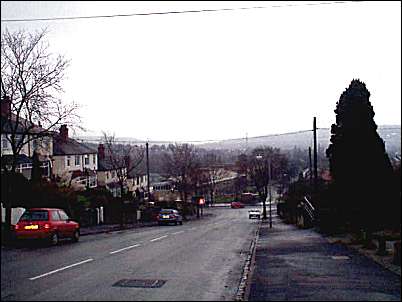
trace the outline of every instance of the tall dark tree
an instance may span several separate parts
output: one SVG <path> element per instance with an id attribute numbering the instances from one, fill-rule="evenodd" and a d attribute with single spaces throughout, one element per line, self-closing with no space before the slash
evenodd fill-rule
<path id="1" fill-rule="evenodd" d="M 35 150 L 32 157 L 32 164 L 31 177 L 31 181 L 34 182 L 38 182 L 41 180 L 42 176 L 42 172 L 41 172 L 39 156 L 37 152 Z"/>
<path id="2" fill-rule="evenodd" d="M 337 192 L 336 205 L 345 220 L 350 222 L 356 227 L 371 231 L 384 228 L 390 222 L 400 222 L 400 218 L 392 216 L 400 203 L 395 200 L 396 193 L 392 167 L 385 149 L 385 144 L 377 132 L 377 126 L 374 120 L 374 110 L 369 100 L 370 94 L 363 82 L 354 79 L 346 90 L 342 93 L 334 111 L 336 115 L 336 123 L 331 126 L 331 142 L 326 151 L 330 166 L 330 171 L 334 181 L 335 191 Z"/>

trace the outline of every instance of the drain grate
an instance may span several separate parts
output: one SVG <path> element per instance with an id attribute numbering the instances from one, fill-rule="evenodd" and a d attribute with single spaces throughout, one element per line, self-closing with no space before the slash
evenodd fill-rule
<path id="1" fill-rule="evenodd" d="M 351 258 L 347 256 L 337 255 L 339 256 L 332 256 L 331 258 L 335 260 L 348 260 Z"/>
<path id="2" fill-rule="evenodd" d="M 159 288 L 163 286 L 166 282 L 166 280 L 152 279 L 121 279 L 112 286 L 123 287 L 146 288 Z"/>

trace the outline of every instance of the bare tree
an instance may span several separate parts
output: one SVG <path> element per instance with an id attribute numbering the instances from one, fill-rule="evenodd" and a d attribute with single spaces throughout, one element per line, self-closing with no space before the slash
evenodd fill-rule
<path id="1" fill-rule="evenodd" d="M 203 183 L 210 195 L 210 204 L 214 204 L 214 196 L 216 188 L 218 181 L 224 178 L 229 176 L 228 171 L 224 169 L 221 158 L 214 152 L 210 152 L 205 155 L 203 163 L 205 167 L 202 169 L 204 177 L 204 183 Z"/>
<path id="2" fill-rule="evenodd" d="M 195 148 L 193 145 L 185 144 L 170 144 L 168 147 L 169 152 L 165 156 L 166 164 L 166 169 L 170 175 L 176 178 L 176 184 L 184 202 L 188 201 L 188 197 L 194 189 L 194 183 L 199 181 L 196 179 L 194 171 L 199 167 L 195 150 Z"/>
<path id="3" fill-rule="evenodd" d="M 258 192 L 261 197 L 265 200 L 268 194 L 268 186 L 275 180 L 280 179 L 283 174 L 287 169 L 288 162 L 286 156 L 279 151 L 281 150 L 277 148 L 265 147 L 261 147 L 253 150 L 246 161 L 243 160 L 242 167 L 243 171 L 247 165 L 247 173 L 252 181 Z"/>
<path id="4" fill-rule="evenodd" d="M 77 113 L 78 106 L 74 103 L 68 104 L 62 101 L 60 97 L 63 91 L 62 82 L 69 63 L 63 56 L 53 57 L 48 51 L 48 46 L 45 42 L 46 29 L 32 34 L 22 30 L 10 33 L 6 28 L 1 38 L 1 105 L 2 109 L 1 122 L 1 134 L 11 144 L 12 154 L 11 172 L 15 173 L 17 166 L 17 158 L 24 146 L 38 137 L 48 136 L 50 132 L 63 123 L 71 126 L 78 125 L 79 117 Z M 6 202 L 6 223 L 11 224 L 11 209 L 12 203 L 9 198 Z"/>
<path id="5" fill-rule="evenodd" d="M 103 132 L 103 138 L 106 148 L 107 154 L 105 155 L 107 159 L 112 167 L 116 172 L 122 195 L 123 195 L 124 189 L 127 183 L 128 175 L 136 169 L 140 164 L 143 160 L 145 152 L 143 147 L 136 146 L 128 144 L 118 144 L 116 140 L 115 135 L 109 135 L 105 132 Z"/>
<path id="6" fill-rule="evenodd" d="M 6 29 L 1 38 L 1 92 L 2 106 L 9 106 L 8 116 L 2 116 L 2 133 L 9 133 L 6 137 L 11 145 L 13 155 L 18 155 L 26 144 L 38 137 L 49 135 L 49 132 L 62 124 L 66 124 L 73 127 L 79 125 L 79 117 L 77 113 L 78 104 L 63 102 L 60 98 L 63 91 L 62 84 L 69 61 L 60 55 L 55 60 L 48 51 L 48 46 L 45 42 L 46 30 L 31 34 L 24 31 L 10 32 Z M 16 160 L 13 160 L 12 171 L 16 169 Z"/>

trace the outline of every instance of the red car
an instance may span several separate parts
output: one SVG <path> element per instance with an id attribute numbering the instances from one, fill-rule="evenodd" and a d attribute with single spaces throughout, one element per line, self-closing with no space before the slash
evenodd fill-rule
<path id="1" fill-rule="evenodd" d="M 14 229 L 15 233 L 16 239 L 46 239 L 53 245 L 57 245 L 60 238 L 70 238 L 75 242 L 79 241 L 80 231 L 80 227 L 78 223 L 70 219 L 64 210 L 55 208 L 32 208 L 26 210 L 20 218 Z"/>
<path id="2" fill-rule="evenodd" d="M 244 208 L 244 204 L 240 202 L 236 201 L 235 201 L 231 203 L 231 208 Z"/>

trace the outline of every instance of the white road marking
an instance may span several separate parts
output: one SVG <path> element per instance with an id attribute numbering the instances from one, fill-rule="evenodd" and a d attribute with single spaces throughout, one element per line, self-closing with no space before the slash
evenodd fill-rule
<path id="1" fill-rule="evenodd" d="M 30 280 L 33 280 L 44 277 L 57 272 L 73 267 L 87 262 L 93 261 L 93 259 L 91 258 L 86 260 L 85 260 L 78 263 L 73 264 L 59 269 L 57 269 L 53 271 L 34 277 L 28 279 Z"/>
<path id="2" fill-rule="evenodd" d="M 180 231 L 172 233 L 173 234 L 185 233 L 183 232 L 185 231 Z"/>
<path id="3" fill-rule="evenodd" d="M 151 242 L 159 240 L 168 236 L 169 235 L 165 235 L 165 236 L 160 237 L 150 240 Z"/>
<path id="4" fill-rule="evenodd" d="M 110 254 L 114 254 L 125 250 L 140 246 L 140 244 L 134 244 L 136 245 L 129 246 L 112 252 L 110 252 Z"/>
<path id="5" fill-rule="evenodd" d="M 196 227 L 192 227 L 192 228 L 189 229 L 192 230 L 196 229 Z"/>

